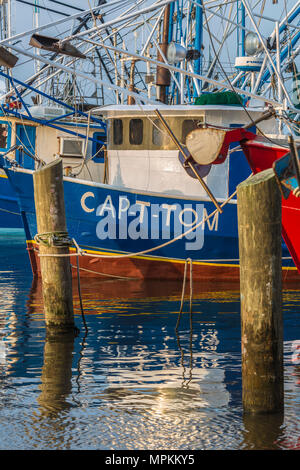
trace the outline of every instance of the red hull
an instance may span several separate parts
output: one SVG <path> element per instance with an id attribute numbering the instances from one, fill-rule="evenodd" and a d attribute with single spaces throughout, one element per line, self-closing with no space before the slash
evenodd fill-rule
<path id="1" fill-rule="evenodd" d="M 295 197 L 291 192 L 287 199 L 282 198 L 282 235 L 297 268 L 300 273 L 300 198 Z M 282 147 L 272 146 L 266 142 L 263 142 L 259 140 L 253 140 L 242 143 L 243 150 L 246 156 L 251 168 L 254 173 L 260 172 L 272 167 L 273 162 L 287 154 L 287 149 Z"/>
<path id="2" fill-rule="evenodd" d="M 79 256 L 80 276 L 91 278 L 100 277 L 107 280 L 116 278 L 129 280 L 136 279 L 141 279 L 154 280 L 161 279 L 171 281 L 179 281 L 183 279 L 185 262 L 173 260 L 163 260 L 152 258 L 126 258 L 113 260 L 113 258 L 108 259 L 95 257 L 87 257 Z M 213 264 L 197 262 L 193 262 L 192 276 L 194 281 L 201 281 L 201 283 L 212 283 L 214 287 L 224 285 L 228 288 L 238 288 L 239 284 L 239 265 L 221 264 Z M 33 273 L 40 274 L 40 266 L 37 245 L 28 241 L 27 245 Z M 287 267 L 282 270 L 284 285 L 294 283 L 299 289 L 299 274 L 296 268 Z M 74 257 L 70 257 L 73 277 L 77 277 L 77 264 Z"/>

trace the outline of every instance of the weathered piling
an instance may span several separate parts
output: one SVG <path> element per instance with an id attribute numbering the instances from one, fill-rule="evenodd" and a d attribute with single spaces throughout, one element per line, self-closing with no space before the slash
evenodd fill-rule
<path id="1" fill-rule="evenodd" d="M 45 317 L 46 327 L 52 329 L 67 330 L 74 329 L 74 318 L 72 292 L 72 279 L 70 261 L 69 256 L 55 256 L 58 255 L 67 255 L 69 252 L 65 215 L 62 163 L 61 158 L 56 160 L 36 171 L 33 177 L 38 236 L 36 237 L 39 244 L 40 261 Z"/>
<path id="2" fill-rule="evenodd" d="M 242 392 L 244 413 L 270 413 L 283 410 L 283 330 L 282 307 L 282 277 L 281 254 L 281 197 L 272 168 L 250 178 L 239 185 L 237 191 L 240 268 L 241 320 L 242 362 Z"/>

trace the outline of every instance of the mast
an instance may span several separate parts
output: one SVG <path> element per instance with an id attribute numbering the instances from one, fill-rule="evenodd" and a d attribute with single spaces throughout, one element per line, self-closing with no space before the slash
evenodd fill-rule
<path id="1" fill-rule="evenodd" d="M 245 35 L 245 7 L 242 1 L 237 1 L 237 53 L 237 57 L 244 56 L 245 56 L 245 49 L 244 45 Z"/>
<path id="2" fill-rule="evenodd" d="M 157 66 L 157 79 L 156 83 L 159 87 L 159 100 L 165 104 L 167 100 L 167 88 L 170 84 L 170 71 L 165 68 Z M 162 39 L 160 47 L 165 57 L 166 55 L 169 39 L 170 23 L 170 3 L 165 8 L 164 14 L 163 25 Z M 163 61 L 162 55 L 158 52 L 157 60 Z"/>
<path id="3" fill-rule="evenodd" d="M 0 0 L 1 12 L 1 21 L 0 25 L 1 29 L 1 39 L 5 39 L 9 38 L 12 34 L 11 27 L 11 0 Z M 10 88 L 10 82 L 8 78 L 5 80 L 6 88 L 6 92 L 8 92 Z M 6 68 L 6 71 L 7 75 L 11 74 L 10 68 Z"/>
<path id="4" fill-rule="evenodd" d="M 202 45 L 203 41 L 203 7 L 197 4 L 196 6 L 195 19 L 195 41 L 194 46 L 195 50 L 201 52 Z M 202 74 L 202 52 L 200 56 L 194 63 L 194 70 L 196 74 Z M 194 86 L 194 94 L 195 98 L 198 95 L 196 86 Z M 202 82 L 198 80 L 199 88 L 200 92 L 202 87 Z"/>
<path id="5" fill-rule="evenodd" d="M 33 27 L 38 29 L 39 25 L 39 0 L 34 0 L 34 4 L 33 21 Z M 40 62 L 37 58 L 34 62 L 34 69 L 36 74 L 40 74 L 39 73 L 41 69 L 41 64 Z M 41 104 L 41 96 L 37 94 L 36 98 L 37 100 L 37 104 Z M 40 49 L 36 48 L 35 47 L 35 52 L 38 57 L 40 54 Z M 39 84 L 39 80 L 37 83 L 37 88 Z"/>

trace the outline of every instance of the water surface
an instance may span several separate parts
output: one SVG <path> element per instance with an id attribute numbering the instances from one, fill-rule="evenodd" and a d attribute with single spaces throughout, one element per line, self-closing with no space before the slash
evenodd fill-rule
<path id="1" fill-rule="evenodd" d="M 177 335 L 175 329 L 180 305 L 181 283 L 169 283 L 105 280 L 81 281 L 82 298 L 87 329 L 86 333 L 82 319 L 76 281 L 73 287 L 76 323 L 81 333 L 75 338 L 46 338 L 40 282 L 33 282 L 22 231 L 0 234 L 0 449 L 50 449 L 154 450 L 245 449 L 300 449 L 300 363 L 295 355 L 295 341 L 300 340 L 299 321 L 300 290 L 284 290 L 284 339 L 285 407 L 283 415 L 245 417 L 242 412 L 241 391 L 240 310 L 238 287 L 194 285 L 193 314 L 190 318 L 188 299 L 185 303 Z"/>

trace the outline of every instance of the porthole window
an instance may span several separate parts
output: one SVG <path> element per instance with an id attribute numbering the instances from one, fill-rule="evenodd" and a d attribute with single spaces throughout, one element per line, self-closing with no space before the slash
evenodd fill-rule
<path id="1" fill-rule="evenodd" d="M 113 122 L 113 144 L 116 145 L 122 145 L 123 141 L 123 123 L 121 119 L 114 119 Z"/>
<path id="2" fill-rule="evenodd" d="M 140 119 L 131 119 L 129 125 L 129 141 L 131 145 L 141 145 L 143 141 L 143 121 Z"/>

